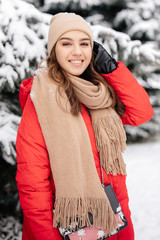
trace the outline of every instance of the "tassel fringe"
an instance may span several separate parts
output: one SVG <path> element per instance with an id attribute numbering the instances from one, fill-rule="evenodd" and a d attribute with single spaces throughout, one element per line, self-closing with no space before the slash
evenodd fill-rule
<path id="1" fill-rule="evenodd" d="M 113 116 L 108 116 L 104 118 L 98 118 L 97 122 L 92 122 L 93 127 L 98 151 L 99 151 L 100 157 L 102 160 L 102 164 L 107 174 L 114 174 L 112 175 L 121 174 L 126 175 L 126 167 L 123 158 L 122 153 L 126 148 L 126 135 L 121 120 L 117 114 Z"/>
<path id="2" fill-rule="evenodd" d="M 55 206 L 55 212 L 53 222 L 53 226 L 55 227 L 59 226 L 62 228 L 74 230 L 74 229 L 77 225 L 80 228 L 86 226 L 92 226 L 89 219 L 88 214 L 88 212 L 92 213 L 93 219 L 93 225 L 98 228 L 104 230 L 105 230 L 106 234 L 109 234 L 118 227 L 117 221 L 116 220 L 115 215 L 111 207 L 108 199 L 100 199 L 90 198 L 80 199 L 82 198 L 76 199 L 78 198 L 70 199 L 63 198 L 61 199 L 56 199 Z"/>

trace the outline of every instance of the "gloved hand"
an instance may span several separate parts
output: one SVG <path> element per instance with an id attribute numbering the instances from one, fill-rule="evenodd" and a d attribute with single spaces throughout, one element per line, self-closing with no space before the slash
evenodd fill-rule
<path id="1" fill-rule="evenodd" d="M 115 59 L 110 56 L 108 52 L 104 49 L 102 45 L 94 41 L 94 45 L 93 49 L 95 56 L 95 60 L 94 62 L 96 70 L 100 73 L 104 73 L 106 74 L 110 73 L 117 68 L 117 63 Z"/>

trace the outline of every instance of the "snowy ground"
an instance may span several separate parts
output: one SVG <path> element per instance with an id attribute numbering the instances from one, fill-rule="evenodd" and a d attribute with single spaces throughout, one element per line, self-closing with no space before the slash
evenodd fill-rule
<path id="1" fill-rule="evenodd" d="M 160 139 L 160 135 L 156 136 L 148 142 L 128 145 L 127 149 L 124 155 L 127 166 L 127 170 L 128 174 L 127 178 L 127 182 L 130 199 L 130 206 L 132 214 L 132 218 L 135 230 L 135 240 L 160 240 L 160 225 L 159 227 L 160 219 L 159 209 L 160 201 Z M 21 240 L 21 236 L 20 227 L 19 223 L 15 221 L 11 218 L 4 220 L 0 219 L 0 224 L 3 229 L 7 232 L 6 236 L 0 236 L 0 240 L 3 239 L 7 240 L 12 239 Z M 13 238 L 10 236 L 14 236 Z"/>
<path id="2" fill-rule="evenodd" d="M 128 145 L 127 149 L 124 155 L 126 161 L 128 174 L 127 178 L 127 182 L 130 199 L 130 206 L 132 214 L 132 218 L 135 230 L 135 240 L 160 240 L 160 225 L 159 227 L 160 219 L 159 211 L 160 201 L 160 134 L 148 142 L 146 143 L 140 143 L 136 144 Z"/>

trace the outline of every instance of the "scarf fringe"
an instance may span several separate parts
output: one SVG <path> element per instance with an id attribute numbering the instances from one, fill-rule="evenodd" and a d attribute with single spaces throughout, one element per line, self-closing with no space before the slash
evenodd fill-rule
<path id="1" fill-rule="evenodd" d="M 114 116 L 108 116 L 104 118 L 98 118 L 97 122 L 92 122 L 96 140 L 97 146 L 98 152 L 99 150 L 100 157 L 102 160 L 102 164 L 107 174 L 114 174 L 112 175 L 121 174 L 126 175 L 126 167 L 123 158 L 122 153 L 126 148 L 126 136 L 125 131 L 123 127 L 122 122 L 120 118 L 117 114 L 114 114 Z"/>
<path id="2" fill-rule="evenodd" d="M 73 230 L 77 226 L 80 228 L 86 226 L 92 226 L 89 219 L 88 212 L 92 213 L 93 219 L 93 226 L 98 228 L 104 230 L 106 234 L 109 234 L 118 227 L 118 226 L 115 215 L 112 209 L 108 199 L 104 199 L 84 198 L 86 199 L 78 198 L 58 198 L 60 199 L 56 199 L 55 206 L 55 212 L 53 222 L 53 226 L 56 227 L 58 226 L 62 228 L 67 229 Z"/>

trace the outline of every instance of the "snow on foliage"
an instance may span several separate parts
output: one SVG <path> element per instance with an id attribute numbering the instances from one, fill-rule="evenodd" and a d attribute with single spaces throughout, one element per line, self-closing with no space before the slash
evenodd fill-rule
<path id="1" fill-rule="evenodd" d="M 0 151 L 4 160 L 13 165 L 15 164 L 15 161 L 14 161 L 16 157 L 15 144 L 18 126 L 20 122 L 20 117 L 11 112 L 7 103 L 5 102 L 0 102 L 0 143 Z"/>
<path id="2" fill-rule="evenodd" d="M 1 0 L 1 7 L 0 24 L 2 31 L 0 41 L 0 55 L 1 53 L 0 62 L 0 75 L 1 79 L 0 84 L 0 91 L 10 91 L 14 92 L 18 83 L 23 79 L 33 74 L 33 72 L 41 59 L 46 57 L 46 50 L 49 24 L 51 15 L 40 12 L 32 5 L 19 0 Z M 160 50 L 158 53 L 157 49 L 153 49 L 153 45 L 142 44 L 140 40 L 131 41 L 129 35 L 121 32 L 118 32 L 108 27 L 97 24 L 92 26 L 94 39 L 103 44 L 113 57 L 124 62 L 127 65 L 133 63 L 139 65 L 138 63 L 150 64 L 155 65 L 160 63 Z M 89 4 L 88 0 L 85 4 Z M 86 20 L 91 20 L 91 17 Z"/>
<path id="3" fill-rule="evenodd" d="M 27 76 L 31 74 L 37 65 L 37 64 L 46 54 L 46 48 L 48 27 L 50 18 L 50 15 L 41 13 L 32 5 L 19 0 L 1 0 L 0 5 L 0 26 L 1 30 L 0 45 L 0 84 L 0 91 L 5 90 L 5 91 L 14 92 L 15 90 L 15 85 L 19 83 L 23 79 Z"/>
<path id="4" fill-rule="evenodd" d="M 86 8 L 90 6 L 91 6 L 95 5 L 94 6 L 102 4 L 110 5 L 114 5 L 115 3 L 119 1 L 120 0 L 115 0 L 109 1 L 111 0 L 53 0 L 55 1 L 51 0 L 45 0 L 45 5 L 52 5 L 54 1 L 54 4 L 62 3 L 63 5 L 74 4 L 79 4 L 80 7 L 85 9 Z M 34 2 L 34 0 L 31 1 Z M 122 0 L 121 0 L 122 2 L 124 1 Z"/>
<path id="5" fill-rule="evenodd" d="M 117 15 L 114 21 L 114 27 L 119 27 L 123 24 L 124 25 L 125 23 L 126 31 L 132 38 L 144 39 L 143 38 L 150 40 L 160 40 L 160 2 L 156 0 L 148 1 L 150 0 L 142 0 L 140 1 L 128 1 L 127 5 L 127 9 L 121 10 Z"/>
<path id="6" fill-rule="evenodd" d="M 140 40 L 131 40 L 130 36 L 127 34 L 113 30 L 113 29 L 99 25 L 92 26 L 94 39 L 103 44 L 103 45 L 112 56 L 117 60 L 121 61 L 127 65 L 131 64 L 134 65 L 133 74 L 138 77 L 144 87 L 145 87 L 146 83 L 148 87 L 160 89 L 160 76 L 159 72 L 157 73 L 159 69 L 160 63 L 160 50 L 157 49 L 155 42 L 147 42 L 143 44 Z"/>
<path id="7" fill-rule="evenodd" d="M 17 240 L 21 240 L 22 238 L 22 225 L 19 220 L 18 220 L 15 218 L 11 216 L 7 217 L 2 217 L 0 220 L 0 230 L 1 228 L 0 235 L 0 239 L 10 240 L 12 239 Z"/>
<path id="8" fill-rule="evenodd" d="M 0 41 L 0 51 L 1 55 L 0 60 L 0 75 L 1 79 L 0 84 L 0 91 L 15 91 L 16 87 L 22 79 L 32 75 L 39 61 L 46 56 L 46 52 L 48 29 L 51 15 L 42 13 L 40 12 L 32 5 L 19 0 L 1 0 L 1 7 L 0 24 L 2 31 Z M 117 59 L 123 61 L 127 65 L 134 62 L 144 62 L 156 64 L 160 61 L 160 52 L 152 49 L 152 46 L 142 44 L 139 40 L 131 41 L 129 35 L 114 30 L 108 27 L 99 25 L 92 26 L 94 39 L 104 44 L 107 50 Z"/>
<path id="9" fill-rule="evenodd" d="M 118 12 L 114 20 L 113 26 L 117 29 L 121 29 L 133 39 L 137 39 L 141 40 L 141 44 L 137 47 L 132 48 L 131 52 L 128 56 L 128 64 L 134 64 L 134 70 L 133 70 L 140 79 L 145 81 L 149 84 L 151 88 L 155 88 L 160 89 L 160 70 L 159 72 L 160 66 L 160 51 L 159 47 L 160 41 L 160 1 L 156 0 L 151 1 L 147 0 L 142 0 L 137 2 L 137 1 L 133 0 L 126 2 L 126 8 Z"/>

